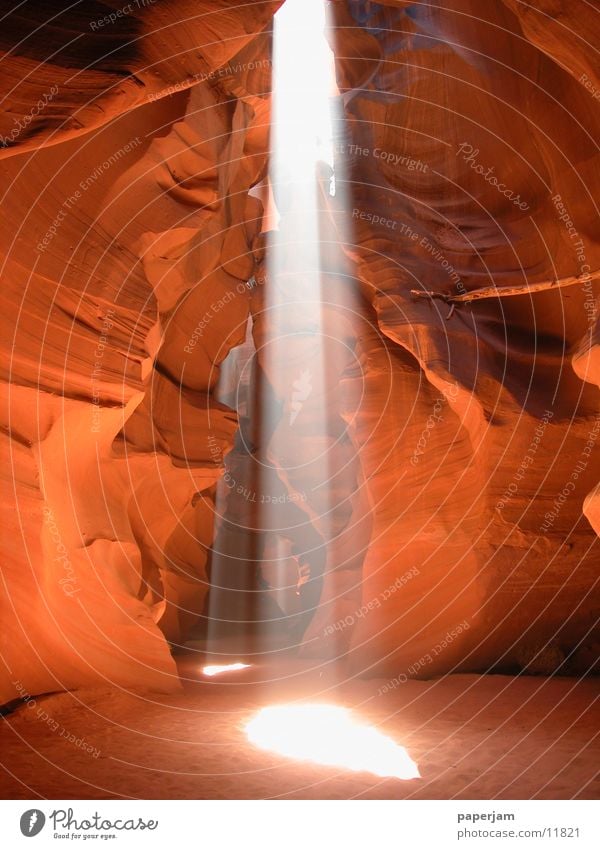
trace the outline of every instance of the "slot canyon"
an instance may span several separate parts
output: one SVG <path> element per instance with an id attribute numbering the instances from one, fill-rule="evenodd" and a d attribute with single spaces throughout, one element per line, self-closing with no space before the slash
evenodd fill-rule
<path id="1" fill-rule="evenodd" d="M 600 793 L 598 730 L 600 634 L 600 329 L 600 9 L 585 0 L 333 0 L 84 0 L 1 3 L 0 64 L 2 499 L 3 552 L 0 570 L 0 792 L 3 799 L 592 799 Z"/>

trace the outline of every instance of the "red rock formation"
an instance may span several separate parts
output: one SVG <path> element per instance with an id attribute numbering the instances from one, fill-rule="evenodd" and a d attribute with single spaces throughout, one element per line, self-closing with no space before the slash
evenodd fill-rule
<path id="1" fill-rule="evenodd" d="M 598 544 L 583 513 L 586 496 L 598 480 L 598 463 L 591 451 L 599 430 L 598 395 L 587 383 L 598 287 L 584 276 L 600 268 L 598 214 L 595 202 L 598 114 L 591 91 L 571 75 L 591 66 L 581 42 L 583 25 L 564 4 L 540 4 L 546 17 L 528 3 L 524 24 L 499 3 L 486 6 L 463 0 L 450 5 L 349 7 L 337 6 L 340 84 L 346 93 L 354 235 L 351 252 L 384 343 L 372 339 L 380 365 L 377 379 L 366 374 L 367 400 L 358 417 L 364 473 L 376 504 L 374 532 L 364 570 L 363 605 L 379 599 L 394 577 L 418 569 L 417 576 L 356 624 L 352 638 L 358 667 L 415 670 L 425 675 L 449 669 L 523 665 L 544 646 L 557 647 L 560 659 L 590 639 L 598 618 L 597 572 Z M 473 302 L 456 308 L 452 316 L 439 300 L 413 299 L 411 288 L 454 295 L 485 286 L 520 286 L 570 275 L 584 275 L 578 286 L 538 294 Z M 592 518 L 594 497 L 587 497 L 585 513 Z M 381 411 L 384 384 L 390 387 L 389 400 Z M 467 621 L 458 638 L 445 635 Z M 431 649 L 445 640 L 451 644 L 436 654 Z M 383 413 L 375 431 L 372 420 L 376 410 Z M 379 48 L 379 62 L 373 66 L 374 40 Z M 347 31 L 352 50 L 344 51 Z M 374 227 L 374 213 L 385 221 Z"/>
<path id="2" fill-rule="evenodd" d="M 518 668 L 584 670 L 597 634 L 598 488 L 597 285 L 584 276 L 600 268 L 597 192 L 599 70 L 585 42 L 597 43 L 598 13 L 586 4 L 466 0 L 422 5 L 391 2 L 333 3 L 333 43 L 344 106 L 348 209 L 330 208 L 329 223 L 350 242 L 324 259 L 330 301 L 323 319 L 346 353 L 332 343 L 323 385 L 305 406 L 309 419 L 327 402 L 339 441 L 334 517 L 320 606 L 305 635 L 304 652 L 319 657 L 348 653 L 356 671 L 426 676 L 459 669 Z M 0 700 L 107 680 L 121 686 L 176 687 L 177 679 L 166 640 L 181 641 L 202 611 L 208 586 L 206 562 L 213 540 L 215 485 L 236 430 L 237 414 L 214 395 L 221 365 L 231 349 L 245 341 L 250 309 L 257 351 L 270 330 L 264 323 L 264 290 L 246 286 L 265 250 L 260 237 L 264 208 L 252 192 L 267 173 L 270 76 L 269 20 L 280 3 L 177 2 L 166 0 L 127 12 L 115 1 L 64 8 L 26 3 L 3 22 L 2 208 L 3 480 L 2 512 L 8 532 L 3 561 Z M 583 274 L 581 284 L 544 292 L 455 304 L 410 294 L 414 288 L 450 297 L 484 287 L 518 286 Z M 276 400 L 290 401 L 260 353 L 257 358 Z M 281 460 L 290 444 L 284 418 L 271 446 Z M 309 356 L 306 338 L 287 354 L 295 364 Z M 308 463 L 293 489 L 309 489 L 315 467 Z M 318 531 L 321 505 L 315 500 L 305 512 Z M 321 449 L 306 430 L 302 451 Z"/>
<path id="3" fill-rule="evenodd" d="M 177 641 L 184 622 L 198 618 L 206 590 L 205 561 L 212 534 L 212 491 L 221 469 L 210 453 L 210 439 L 226 450 L 234 439 L 235 415 L 209 400 L 228 348 L 244 339 L 249 300 L 245 284 L 253 269 L 252 242 L 260 226 L 260 206 L 247 192 L 265 170 L 270 69 L 269 36 L 261 34 L 278 4 L 168 3 L 133 11 L 97 28 L 91 23 L 117 9 L 118 3 L 78 6 L 65 27 L 41 22 L 37 3 L 20 7 L 2 33 L 12 51 L 3 61 L 8 87 L 1 127 L 6 138 L 16 115 L 36 115 L 4 148 L 2 213 L 4 388 L 3 516 L 9 529 L 3 565 L 1 703 L 21 695 L 108 681 L 124 686 L 176 687 L 178 679 L 162 631 Z M 39 113 L 34 109 L 41 90 L 59 88 Z M 211 321 L 199 327 L 207 310 Z"/>

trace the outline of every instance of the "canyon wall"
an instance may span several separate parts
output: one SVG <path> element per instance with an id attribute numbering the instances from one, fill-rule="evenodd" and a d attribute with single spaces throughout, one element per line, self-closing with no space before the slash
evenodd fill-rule
<path id="1" fill-rule="evenodd" d="M 278 2 L 240 6 L 227 2 L 160 2 L 145 5 L 83 4 L 61 14 L 61 4 L 25 4 L 3 26 L 2 178 L 3 524 L 6 530 L 2 568 L 0 700 L 92 683 L 176 689 L 179 682 L 166 639 L 176 641 L 201 611 L 207 589 L 206 560 L 211 541 L 214 487 L 222 469 L 210 446 L 229 450 L 236 426 L 236 414 L 211 398 L 222 362 L 231 347 L 244 339 L 248 304 L 247 282 L 254 267 L 253 245 L 260 228 L 261 205 L 247 193 L 266 168 L 271 59 L 268 27 Z"/>
<path id="2" fill-rule="evenodd" d="M 599 15 L 584 4 L 454 1 L 450 4 L 331 3 L 333 46 L 345 121 L 335 156 L 346 165 L 346 185 L 328 210 L 329 241 L 342 240 L 323 260 L 329 303 L 325 321 L 348 354 L 330 357 L 331 427 L 341 432 L 336 522 L 319 608 L 304 635 L 303 654 L 319 659 L 346 655 L 356 673 L 429 676 L 455 670 L 588 671 L 598 653 L 598 515 L 598 283 L 587 276 L 600 268 L 597 196 L 600 80 L 588 40 Z M 247 339 L 251 311 L 255 344 L 260 349 L 265 276 L 252 277 L 264 264 L 263 205 L 252 191 L 267 175 L 271 77 L 270 21 L 279 3 L 158 2 L 125 11 L 115 2 L 92 3 L 63 13 L 61 4 L 28 3 L 11 15 L 0 36 L 4 87 L 0 113 L 3 394 L 2 516 L 5 532 L 0 593 L 0 704 L 24 695 L 99 683 L 172 689 L 179 685 L 167 642 L 181 643 L 202 612 L 208 587 L 207 562 L 213 542 L 216 487 L 241 414 L 215 393 L 223 361 Z M 526 286 L 572 275 L 582 278 L 571 287 L 454 304 L 412 294 L 413 290 L 451 297 L 485 287 Z M 310 418 L 324 399 L 316 393 L 301 412 Z M 271 390 L 279 404 L 288 390 L 273 379 Z M 288 353 L 295 369 L 305 355 L 301 347 Z"/>

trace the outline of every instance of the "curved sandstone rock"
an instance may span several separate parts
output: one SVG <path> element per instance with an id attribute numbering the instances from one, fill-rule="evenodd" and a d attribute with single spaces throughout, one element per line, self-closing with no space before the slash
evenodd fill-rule
<path id="1" fill-rule="evenodd" d="M 454 0 L 423 5 L 399 2 L 331 4 L 331 30 L 344 122 L 338 129 L 339 197 L 324 201 L 325 367 L 296 420 L 290 388 L 303 370 L 320 374 L 313 341 L 298 310 L 272 318 L 264 290 L 265 254 L 292 231 L 294 210 L 275 233 L 266 207 L 271 86 L 270 21 L 280 2 L 157 2 L 121 15 L 114 1 L 64 8 L 27 3 L 2 22 L 3 102 L 0 110 L 2 303 L 3 518 L 8 529 L 2 565 L 0 703 L 35 693 L 103 683 L 169 689 L 179 686 L 168 644 L 182 644 L 203 612 L 219 545 L 230 570 L 247 570 L 228 587 L 249 586 L 246 524 L 254 513 L 243 488 L 223 499 L 223 462 L 241 482 L 255 474 L 240 439 L 261 440 L 253 397 L 260 384 L 281 416 L 261 443 L 313 539 L 326 541 L 327 559 L 318 608 L 303 635 L 302 654 L 318 658 L 344 656 L 356 673 L 427 677 L 457 670 L 587 671 L 586 648 L 598 641 L 598 468 L 597 281 L 585 277 L 600 268 L 598 212 L 598 68 L 590 44 L 597 44 L 598 12 L 583 3 Z M 410 294 L 414 289 L 450 296 L 488 287 L 520 286 L 574 275 L 583 281 L 567 288 L 454 304 Z M 266 350 L 276 324 L 294 336 L 277 370 L 271 367 Z M 323 450 L 335 473 L 326 504 L 317 492 Z M 286 297 L 302 286 L 302 256 L 291 258 Z"/>
<path id="2" fill-rule="evenodd" d="M 257 203 L 247 192 L 266 168 L 270 39 L 262 32 L 279 3 L 240 7 L 230 3 L 158 3 L 97 28 L 87 20 L 123 7 L 115 3 L 79 6 L 68 19 L 57 6 L 55 22 L 44 24 L 27 3 L 3 29 L 6 48 L 2 126 L 5 137 L 15 115 L 34 107 L 40 92 L 53 81 L 59 91 L 3 149 L 2 310 L 4 456 L 2 509 L 9 528 L 3 563 L 1 703 L 30 694 L 102 682 L 169 689 L 180 686 L 165 637 L 177 643 L 202 611 L 207 587 L 205 565 L 211 542 L 214 486 L 222 471 L 209 449 L 212 442 L 228 451 L 236 426 L 235 413 L 210 398 L 229 348 L 244 338 L 249 296 L 246 283 L 254 264 L 251 247 L 261 225 Z M 205 328 L 197 330 L 203 315 L 219 302 Z"/>

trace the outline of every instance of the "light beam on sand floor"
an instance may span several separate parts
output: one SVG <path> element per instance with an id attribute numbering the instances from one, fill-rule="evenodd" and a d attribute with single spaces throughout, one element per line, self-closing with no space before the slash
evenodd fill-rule
<path id="1" fill-rule="evenodd" d="M 249 668 L 250 664 L 246 664 L 239 662 L 238 663 L 215 665 L 207 665 L 202 668 L 202 673 L 206 676 L 210 677 L 229 672 L 233 672 L 248 668 Z"/>
<path id="2" fill-rule="evenodd" d="M 372 726 L 362 723 L 347 709 L 334 705 L 312 703 L 270 706 L 261 710 L 245 727 L 249 741 L 257 747 L 299 760 L 357 771 L 366 771 L 381 777 L 393 777 L 407 780 L 421 777 L 417 767 L 404 748 Z"/>

